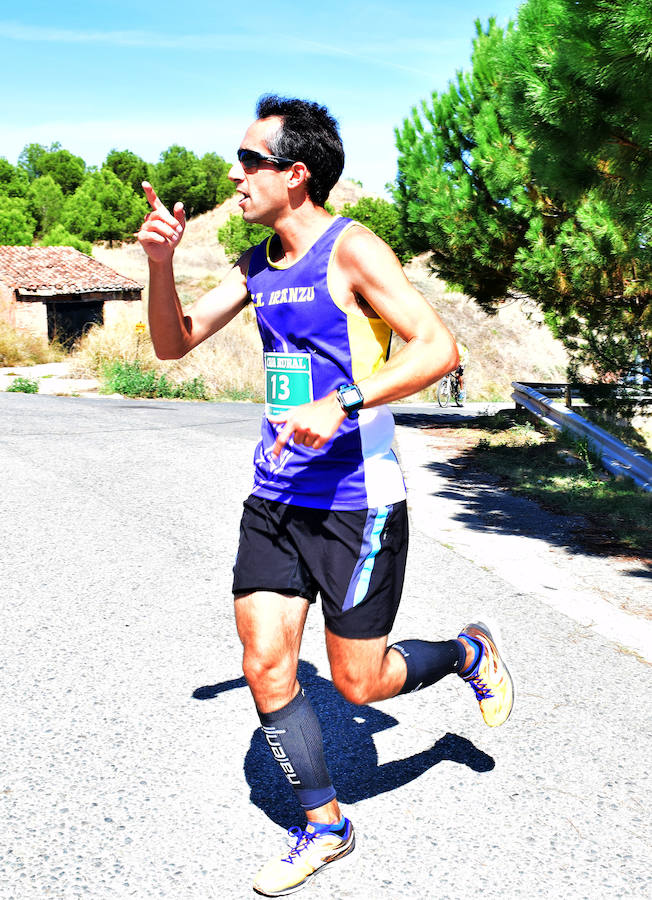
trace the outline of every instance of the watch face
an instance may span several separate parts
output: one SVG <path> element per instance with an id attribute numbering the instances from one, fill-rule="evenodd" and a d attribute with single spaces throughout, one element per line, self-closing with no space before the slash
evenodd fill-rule
<path id="1" fill-rule="evenodd" d="M 341 390 L 340 392 L 343 402 L 346 406 L 354 405 L 360 401 L 360 392 L 356 388 L 352 387 L 348 387 Z"/>

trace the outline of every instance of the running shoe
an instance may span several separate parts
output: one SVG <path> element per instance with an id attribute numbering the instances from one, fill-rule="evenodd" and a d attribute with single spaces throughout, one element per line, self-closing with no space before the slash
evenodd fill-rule
<path id="1" fill-rule="evenodd" d="M 510 715 L 513 705 L 513 683 L 509 672 L 495 644 L 487 626 L 481 623 L 466 625 L 458 637 L 473 640 L 480 646 L 480 653 L 476 662 L 469 670 L 460 672 L 460 677 L 471 685 L 474 691 L 486 724 L 492 727 L 502 725 Z"/>
<path id="2" fill-rule="evenodd" d="M 316 830 L 309 822 L 304 830 L 296 827 L 288 829 L 288 842 L 292 849 L 285 855 L 271 860 L 258 872 L 252 889 L 258 894 L 269 897 L 283 896 L 296 892 L 305 886 L 319 870 L 350 853 L 355 848 L 355 838 L 352 823 L 346 818 L 343 833 L 328 831 L 323 832 Z"/>

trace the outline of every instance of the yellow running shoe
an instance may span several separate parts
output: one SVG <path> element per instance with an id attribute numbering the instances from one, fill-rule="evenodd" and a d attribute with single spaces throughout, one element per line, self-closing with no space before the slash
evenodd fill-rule
<path id="1" fill-rule="evenodd" d="M 511 676 L 499 653 L 488 627 L 482 623 L 468 624 L 457 637 L 475 641 L 480 647 L 480 653 L 476 662 L 467 670 L 459 673 L 460 677 L 471 685 L 474 691 L 486 724 L 492 727 L 500 726 L 506 721 L 512 711 L 514 690 Z"/>
<path id="2" fill-rule="evenodd" d="M 355 846 L 354 830 L 351 822 L 345 818 L 345 824 L 341 832 L 316 830 L 310 822 L 303 831 L 298 826 L 288 829 L 288 837 L 291 848 L 287 855 L 270 860 L 257 874 L 253 887 L 255 893 L 269 897 L 276 897 L 288 895 L 302 889 L 318 871 L 330 863 L 342 858 L 353 850 Z"/>

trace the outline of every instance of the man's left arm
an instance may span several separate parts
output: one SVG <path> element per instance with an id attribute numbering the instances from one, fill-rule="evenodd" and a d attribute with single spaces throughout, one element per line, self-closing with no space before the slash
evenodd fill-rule
<path id="1" fill-rule="evenodd" d="M 365 300 L 406 344 L 389 359 L 379 371 L 358 383 L 365 400 L 364 407 L 371 407 L 395 401 L 420 391 L 456 368 L 459 358 L 454 338 L 439 316 L 408 280 L 400 263 L 391 249 L 379 238 L 365 229 L 355 228 L 350 231 L 338 252 L 339 263 L 343 272 L 350 281 L 352 292 Z"/>
<path id="2" fill-rule="evenodd" d="M 398 400 L 417 392 L 456 368 L 459 357 L 454 339 L 438 315 L 407 279 L 399 261 L 388 245 L 367 229 L 353 227 L 345 236 L 339 246 L 334 264 L 337 268 L 335 282 L 344 291 L 365 301 L 406 343 L 381 369 L 358 383 L 363 396 L 365 409 Z M 273 451 L 278 455 L 292 435 L 295 441 L 319 450 L 333 436 L 346 417 L 334 391 L 325 397 L 290 411 L 287 416 L 269 417 L 272 422 L 284 422 Z"/>

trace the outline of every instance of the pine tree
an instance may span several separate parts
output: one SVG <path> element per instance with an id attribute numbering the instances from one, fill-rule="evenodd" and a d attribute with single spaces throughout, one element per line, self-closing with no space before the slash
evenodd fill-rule
<path id="1" fill-rule="evenodd" d="M 362 197 L 354 204 L 345 204 L 340 211 L 341 215 L 351 218 L 365 225 L 389 245 L 403 264 L 407 262 L 414 256 L 407 244 L 403 231 L 400 215 L 395 205 L 381 198 Z"/>
<path id="2" fill-rule="evenodd" d="M 25 197 L 29 186 L 29 181 L 23 168 L 14 166 L 10 163 L 4 157 L 0 157 L 0 195 L 11 197 Z"/>
<path id="3" fill-rule="evenodd" d="M 144 198 L 137 196 L 130 186 L 122 183 L 111 170 L 104 168 L 99 171 L 89 173 L 84 181 L 71 197 L 66 199 L 62 216 L 62 223 L 67 231 L 84 239 L 93 242 L 103 240 L 111 244 L 115 241 L 133 240 L 133 235 L 138 229 L 149 208 Z"/>
<path id="4" fill-rule="evenodd" d="M 42 176 L 50 175 L 61 188 L 64 194 L 72 194 L 83 181 L 86 171 L 86 165 L 82 158 L 74 155 L 61 147 L 60 143 L 54 141 L 49 148 L 36 143 L 28 144 L 19 155 L 18 163 L 26 172 L 30 181 Z"/>
<path id="5" fill-rule="evenodd" d="M 564 199 L 567 216 L 559 220 L 532 219 L 528 236 L 528 252 L 518 254 L 519 286 L 540 299 L 555 329 L 580 360 L 591 362 L 601 373 L 621 375 L 631 369 L 649 367 L 652 354 L 652 69 L 652 5 L 646 0 L 529 0 L 519 11 L 518 27 L 504 56 L 505 100 L 509 120 L 524 132 L 530 143 L 529 165 L 536 181 Z"/>
<path id="6" fill-rule="evenodd" d="M 60 187 L 50 175 L 39 177 L 32 181 L 27 191 L 27 195 L 30 211 L 36 220 L 38 232 L 42 234 L 51 230 L 60 220 L 64 204 L 64 194 Z"/>
<path id="7" fill-rule="evenodd" d="M 172 145 L 162 153 L 159 161 L 153 168 L 152 176 L 157 193 L 166 206 L 171 209 L 177 201 L 183 202 L 188 217 L 211 210 L 234 192 L 234 188 L 226 176 L 229 169 L 228 164 L 216 154 L 209 153 L 200 159 L 191 151 L 179 145 Z"/>
<path id="8" fill-rule="evenodd" d="M 510 129 L 501 110 L 497 61 L 505 36 L 493 19 L 484 31 L 477 22 L 471 73 L 459 73 L 446 92 L 432 94 L 430 106 L 423 101 L 420 111 L 415 108 L 396 135 L 399 153 L 397 181 L 394 196 L 402 217 L 407 240 L 416 252 L 430 250 L 432 268 L 452 286 L 473 296 L 487 312 L 495 312 L 495 304 L 507 296 L 515 281 L 514 263 L 517 250 L 524 245 L 531 209 L 542 202 L 535 185 L 531 184 L 522 137 Z"/>
<path id="9" fill-rule="evenodd" d="M 36 223 L 29 211 L 27 202 L 24 198 L 4 196 L 0 194 L 0 245 L 30 245 L 33 239 Z"/>
<path id="10" fill-rule="evenodd" d="M 471 74 L 460 74 L 444 95 L 433 94 L 432 109 L 423 104 L 421 116 L 415 109 L 396 137 L 400 156 L 396 197 L 414 248 L 431 250 L 433 268 L 451 284 L 470 294 L 489 312 L 510 293 L 524 293 L 541 303 L 548 322 L 579 362 L 590 362 L 601 374 L 622 375 L 636 365 L 649 366 L 652 347 L 652 246 L 649 181 L 651 60 L 652 32 L 648 0 L 528 0 L 519 13 L 518 28 L 502 33 L 493 22 L 475 38 Z"/>
<path id="11" fill-rule="evenodd" d="M 271 229 L 263 225 L 246 222 L 240 213 L 231 215 L 225 223 L 218 230 L 217 234 L 218 240 L 222 245 L 228 260 L 235 263 L 245 251 L 263 241 L 273 233 Z"/>
<path id="12" fill-rule="evenodd" d="M 235 193 L 235 184 L 228 179 L 229 165 L 222 157 L 215 153 L 207 153 L 199 159 L 200 166 L 204 174 L 206 185 L 206 190 L 200 212 L 208 211 L 219 205 Z"/>
<path id="13" fill-rule="evenodd" d="M 503 60 L 505 97 L 510 117 L 532 142 L 531 166 L 537 177 L 572 201 L 580 199 L 585 192 L 597 186 L 602 197 L 617 204 L 621 217 L 632 200 L 631 212 L 636 220 L 644 204 L 649 218 L 652 193 L 652 4 L 645 0 L 530 0 L 519 9 L 518 24 Z"/>
<path id="14" fill-rule="evenodd" d="M 150 178 L 149 165 L 134 153 L 128 150 L 119 151 L 113 148 L 108 154 L 104 163 L 103 167 L 111 170 L 123 183 L 128 184 L 137 195 L 142 194 L 142 182 Z"/>

